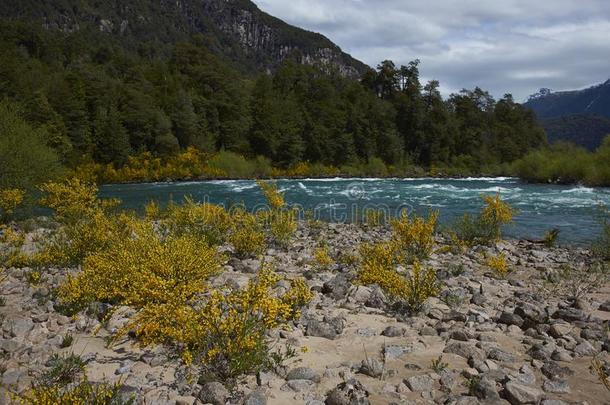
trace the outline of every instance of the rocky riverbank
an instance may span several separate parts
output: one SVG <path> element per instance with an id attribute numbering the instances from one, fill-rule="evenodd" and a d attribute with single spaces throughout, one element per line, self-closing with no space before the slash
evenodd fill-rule
<path id="1" fill-rule="evenodd" d="M 610 392 L 603 384 L 599 373 L 610 372 L 609 352 L 610 283 L 598 283 L 587 271 L 591 258 L 587 249 L 549 248 L 526 241 L 503 241 L 492 247 L 478 246 L 458 255 L 441 246 L 424 264 L 433 267 L 444 286 L 438 298 L 429 298 L 418 315 L 394 311 L 390 301 L 378 287 L 358 285 L 355 265 L 344 259 L 323 269 L 314 263 L 315 241 L 326 241 L 332 258 L 355 256 L 362 242 L 376 242 L 389 237 L 389 229 L 330 224 L 311 227 L 301 224 L 289 250 L 267 248 L 264 261 L 274 263 L 278 274 L 304 276 L 315 297 L 290 330 L 272 330 L 268 336 L 280 345 L 290 344 L 298 353 L 283 369 L 241 379 L 235 387 L 226 387 L 218 382 L 192 378 L 180 360 L 164 347 L 141 348 L 128 336 L 110 346 L 107 339 L 136 313 L 128 307 L 117 308 L 109 319 L 100 321 L 101 304 L 70 318 L 57 312 L 52 290 L 74 269 L 46 270 L 38 283 L 30 279 L 27 269 L 8 269 L 0 286 L 4 306 L 0 307 L 2 330 L 0 342 L 3 404 L 10 401 L 7 391 L 24 392 L 48 366 L 52 354 L 78 354 L 85 362 L 89 382 L 122 382 L 125 396 L 133 395 L 140 404 L 297 404 L 322 405 L 439 403 L 444 404 L 508 403 L 513 404 L 610 404 Z M 225 271 L 212 281 L 216 287 L 227 283 L 244 287 L 260 268 L 261 260 L 231 258 L 225 265 Z M 504 253 L 511 271 L 506 278 L 497 277 L 486 264 L 484 255 Z"/>

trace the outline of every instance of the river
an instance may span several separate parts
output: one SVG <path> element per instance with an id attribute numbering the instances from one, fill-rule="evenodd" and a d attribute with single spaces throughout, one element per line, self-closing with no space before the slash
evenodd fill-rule
<path id="1" fill-rule="evenodd" d="M 600 229 L 600 206 L 610 206 L 610 188 L 591 188 L 575 186 L 532 184 L 524 183 L 515 178 L 475 178 L 453 179 L 422 178 L 417 179 L 333 179 L 277 180 L 278 185 L 288 203 L 299 206 L 306 210 L 313 210 L 320 219 L 335 221 L 352 221 L 366 208 L 383 209 L 392 216 L 406 208 L 424 215 L 429 208 L 441 210 L 440 222 L 442 227 L 465 213 L 477 213 L 483 205 L 481 195 L 498 194 L 518 210 L 514 223 L 504 229 L 507 236 L 517 238 L 540 238 L 547 229 L 560 228 L 560 242 L 567 243 L 585 244 L 595 239 Z M 247 180 L 206 181 L 105 185 L 100 188 L 101 197 L 122 199 L 123 208 L 141 210 L 145 203 L 152 200 L 165 204 L 171 200 L 179 202 L 189 195 L 197 201 L 205 201 L 230 207 L 241 204 L 251 211 L 264 207 L 264 198 L 255 182 Z"/>

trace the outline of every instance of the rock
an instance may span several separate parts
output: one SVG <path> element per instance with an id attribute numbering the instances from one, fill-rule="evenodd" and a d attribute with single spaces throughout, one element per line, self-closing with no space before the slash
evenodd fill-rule
<path id="1" fill-rule="evenodd" d="M 610 300 L 601 304 L 598 309 L 601 311 L 610 312 Z"/>
<path id="2" fill-rule="evenodd" d="M 382 376 L 384 371 L 384 366 L 381 362 L 376 359 L 370 358 L 366 358 L 368 359 L 363 360 L 361 366 L 359 370 L 360 373 L 367 375 L 374 378 L 378 378 Z"/>
<path id="3" fill-rule="evenodd" d="M 291 390 L 295 392 L 309 392 L 314 384 L 314 382 L 310 380 L 289 380 L 282 388 L 281 386 L 281 390 L 286 391 Z"/>
<path id="4" fill-rule="evenodd" d="M 559 338 L 571 334 L 569 333 L 573 330 L 573 326 L 569 324 L 563 323 L 556 323 L 550 326 L 549 333 L 550 335 L 555 338 Z"/>
<path id="5" fill-rule="evenodd" d="M 511 382 L 506 383 L 504 391 L 506 398 L 512 405 L 531 404 L 538 404 L 541 399 L 543 394 L 542 391 L 536 388 L 516 383 L 511 381 Z"/>
<path id="6" fill-rule="evenodd" d="M 484 358 L 482 351 L 474 346 L 474 345 L 463 342 L 453 342 L 447 345 L 443 351 L 445 353 L 450 353 L 458 355 L 466 359 L 473 358 L 482 361 Z"/>
<path id="7" fill-rule="evenodd" d="M 541 371 L 547 378 L 552 379 L 565 378 L 570 376 L 574 374 L 574 371 L 567 367 L 563 367 L 555 362 L 551 361 L 547 362 L 542 366 Z"/>
<path id="8" fill-rule="evenodd" d="M 436 330 L 430 326 L 429 326 L 425 325 L 427 326 L 422 327 L 419 333 L 420 333 L 421 336 L 437 336 L 438 334 Z"/>
<path id="9" fill-rule="evenodd" d="M 545 310 L 533 304 L 526 302 L 520 302 L 515 310 L 514 309 L 514 314 L 520 316 L 524 320 L 524 324 L 522 326 L 523 329 L 527 329 L 531 327 L 535 327 L 540 324 L 547 323 L 547 314 Z"/>
<path id="10" fill-rule="evenodd" d="M 327 338 L 325 339 L 333 340 L 337 338 L 338 334 L 334 326 L 328 323 L 313 319 L 307 322 L 306 336 L 309 336 Z"/>
<path id="11" fill-rule="evenodd" d="M 391 337 L 398 337 L 403 335 L 405 330 L 401 327 L 398 327 L 394 325 L 390 325 L 383 330 L 381 334 L 382 336 Z"/>
<path id="12" fill-rule="evenodd" d="M 398 358 L 404 354 L 405 353 L 410 352 L 410 349 L 406 347 L 402 346 L 393 345 L 389 345 L 384 347 L 384 355 L 386 360 L 389 360 Z"/>
<path id="13" fill-rule="evenodd" d="M 371 337 L 376 336 L 377 333 L 376 332 L 374 329 L 366 327 L 367 328 L 359 328 L 356 332 L 357 335 L 361 337 Z"/>
<path id="14" fill-rule="evenodd" d="M 406 379 L 404 381 L 408 388 L 416 392 L 424 392 L 422 391 L 430 392 L 434 388 L 435 380 L 428 375 L 416 375 L 418 376 L 413 376 Z"/>
<path id="15" fill-rule="evenodd" d="M 370 403 L 368 399 L 369 393 L 365 387 L 358 381 L 354 379 L 347 380 L 348 381 L 338 384 L 328 395 L 325 402 L 326 405 L 369 405 Z"/>
<path id="16" fill-rule="evenodd" d="M 248 395 L 246 397 L 244 401 L 243 405 L 266 405 L 267 403 L 267 398 L 263 390 L 259 389 L 252 392 Z"/>
<path id="17" fill-rule="evenodd" d="M 17 337 L 25 338 L 34 327 L 34 323 L 32 319 L 28 318 L 17 317 L 15 318 L 8 318 L 3 321 L 2 326 L 3 330 L 11 334 L 12 336 Z"/>
<path id="18" fill-rule="evenodd" d="M 514 362 L 516 358 L 514 354 L 510 353 L 507 352 L 499 348 L 493 348 L 489 350 L 487 357 L 490 359 L 499 361 L 504 362 Z"/>
<path id="19" fill-rule="evenodd" d="M 489 400 L 500 400 L 500 397 L 496 387 L 496 382 L 484 377 L 479 379 L 474 379 L 471 388 L 470 393 L 480 399 Z"/>
<path id="20" fill-rule="evenodd" d="M 290 381 L 291 380 L 307 380 L 315 382 L 315 383 L 319 383 L 321 378 L 319 374 L 311 368 L 305 367 L 298 367 L 291 370 L 287 375 L 286 380 Z"/>
<path id="21" fill-rule="evenodd" d="M 568 405 L 568 403 L 561 400 L 555 399 L 546 399 L 541 402 L 541 405 Z"/>
<path id="22" fill-rule="evenodd" d="M 519 327 L 521 327 L 524 323 L 524 321 L 522 317 L 513 313 L 508 312 L 504 311 L 500 316 L 498 320 L 498 323 L 509 325 L 515 325 Z"/>
<path id="23" fill-rule="evenodd" d="M 584 341 L 577 345 L 574 349 L 574 353 L 579 356 L 581 357 L 588 356 L 592 356 L 596 354 L 597 354 L 597 350 L 588 341 L 584 340 Z"/>
<path id="24" fill-rule="evenodd" d="M 458 341 L 462 341 L 466 342 L 470 340 L 471 338 L 470 334 L 464 329 L 455 329 L 457 330 L 453 330 L 450 334 L 450 339 L 456 340 Z"/>
<path id="25" fill-rule="evenodd" d="M 230 395 L 229 391 L 219 382 L 209 382 L 204 384 L 198 396 L 199 400 L 200 400 L 205 404 L 209 403 L 215 405 L 225 405 Z"/>
<path id="26" fill-rule="evenodd" d="M 567 381 L 563 380 L 558 380 L 552 379 L 554 380 L 546 380 L 543 385 L 543 390 L 550 393 L 557 393 L 561 394 L 566 393 L 570 393 L 571 390 Z"/>
<path id="27" fill-rule="evenodd" d="M 351 281 L 346 274 L 339 274 L 329 281 L 323 284 L 322 293 L 326 295 L 330 295 L 334 300 L 340 300 L 345 298 L 349 289 L 351 285 Z"/>
<path id="28" fill-rule="evenodd" d="M 585 313 L 581 310 L 574 308 L 563 308 L 565 309 L 560 309 L 553 313 L 552 317 L 556 319 L 562 319 L 568 322 L 583 321 L 587 318 Z"/>

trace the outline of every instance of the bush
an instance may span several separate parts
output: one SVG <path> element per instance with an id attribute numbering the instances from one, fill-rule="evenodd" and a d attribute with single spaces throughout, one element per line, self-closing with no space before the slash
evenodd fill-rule
<path id="1" fill-rule="evenodd" d="M 506 258 L 504 254 L 500 254 L 496 256 L 491 256 L 487 258 L 486 263 L 493 271 L 498 277 L 505 278 L 509 271 L 508 264 Z"/>
<path id="2" fill-rule="evenodd" d="M 502 200 L 500 196 L 483 196 L 485 205 L 477 217 L 467 214 L 456 220 L 449 231 L 449 235 L 454 244 L 458 246 L 471 246 L 476 243 L 487 244 L 500 240 L 502 227 L 511 222 L 516 211 L 508 204 Z"/>
<path id="3" fill-rule="evenodd" d="M 138 309 L 152 306 L 170 309 L 178 311 L 198 294 L 206 291 L 208 278 L 220 272 L 220 264 L 217 252 L 201 239 L 191 236 L 170 237 L 163 239 L 156 235 L 151 224 L 141 224 L 133 230 L 133 235 L 85 258 L 82 271 L 74 277 L 68 277 L 58 290 L 58 299 L 63 305 L 79 310 L 84 308 L 90 303 L 96 301 L 133 306 Z M 158 333 L 156 326 L 145 322 L 139 324 L 138 333 L 145 340 Z M 174 313 L 164 314 L 172 319 Z"/>
<path id="4" fill-rule="evenodd" d="M 604 218 L 601 223 L 602 229 L 600 234 L 595 242 L 593 243 L 592 250 L 595 255 L 596 256 L 606 261 L 610 260 L 610 220 Z"/>
<path id="5" fill-rule="evenodd" d="M 201 362 L 204 372 L 222 380 L 232 380 L 240 375 L 254 373 L 272 367 L 271 348 L 265 334 L 268 329 L 284 325 L 287 321 L 297 319 L 300 315 L 300 308 L 311 299 L 311 293 L 303 280 L 299 279 L 291 281 L 291 288 L 282 295 L 273 294 L 272 289 L 282 279 L 270 269 L 263 267 L 255 280 L 251 281 L 244 290 L 223 292 L 217 290 L 212 293 L 208 300 L 196 314 L 193 324 L 197 325 L 199 333 L 187 345 L 194 354 L 194 359 Z"/>
<path id="6" fill-rule="evenodd" d="M 223 207 L 207 203 L 200 204 L 187 197 L 183 205 L 172 204 L 168 207 L 165 221 L 161 224 L 170 233 L 176 235 L 189 235 L 200 238 L 211 244 L 217 245 L 223 243 L 231 226 L 231 220 L 230 216 Z"/>
<path id="7" fill-rule="evenodd" d="M 259 256 L 263 254 L 266 248 L 265 237 L 262 226 L 258 222 L 257 217 L 242 210 L 238 210 L 232 214 L 232 220 L 231 231 L 228 240 L 233 246 L 235 255 L 241 259 L 254 256 Z"/>
<path id="8" fill-rule="evenodd" d="M 3 190 L 0 190 L 0 223 L 7 221 L 15 212 L 18 206 L 22 204 L 24 200 L 25 191 L 20 189 L 7 189 Z"/>
<path id="9" fill-rule="evenodd" d="M 287 208 L 283 194 L 279 192 L 276 184 L 263 181 L 256 181 L 261 189 L 269 206 L 269 210 L 261 213 L 263 219 L 268 225 L 272 237 L 279 246 L 286 248 L 297 229 L 297 212 Z"/>
<path id="10" fill-rule="evenodd" d="M 321 271 L 327 270 L 335 263 L 330 255 L 328 246 L 326 244 L 322 244 L 314 249 L 313 255 L 314 263 L 315 268 Z"/>
<path id="11" fill-rule="evenodd" d="M 378 227 L 386 224 L 386 214 L 384 210 L 378 209 L 364 209 L 364 222 L 367 226 L 372 227 Z"/>
<path id="12" fill-rule="evenodd" d="M 60 175 L 62 171 L 60 160 L 56 152 L 47 145 L 48 133 L 43 129 L 35 129 L 31 127 L 19 116 L 19 112 L 15 106 L 3 100 L 0 105 L 0 190 L 17 189 L 32 191 L 35 186 Z"/>
<path id="13" fill-rule="evenodd" d="M 252 178 L 258 167 L 259 169 L 265 165 L 261 162 L 255 163 L 246 159 L 242 156 L 233 152 L 224 150 L 217 153 L 214 157 L 210 159 L 208 163 L 211 168 L 223 173 L 228 177 L 233 178 Z"/>
<path id="14" fill-rule="evenodd" d="M 439 214 L 439 211 L 430 211 L 427 219 L 417 216 L 409 217 L 406 213 L 391 222 L 394 240 L 400 253 L 404 255 L 407 261 L 422 260 L 428 258 L 432 252 L 434 245 L 434 234 Z"/>
<path id="15" fill-rule="evenodd" d="M 359 281 L 366 285 L 377 284 L 387 293 L 401 304 L 405 304 L 409 311 L 416 312 L 420 310 L 422 305 L 427 298 L 438 295 L 440 288 L 435 272 L 431 268 L 423 269 L 418 261 L 414 261 L 412 270 L 406 277 L 400 274 L 396 268 L 397 262 L 396 247 L 395 243 L 385 243 L 361 245 L 360 254 L 362 258 L 358 276 Z"/>

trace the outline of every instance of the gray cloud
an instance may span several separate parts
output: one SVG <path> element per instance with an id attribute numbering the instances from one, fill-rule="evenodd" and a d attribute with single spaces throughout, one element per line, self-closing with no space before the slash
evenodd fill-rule
<path id="1" fill-rule="evenodd" d="M 261 9 L 290 23 L 325 35 L 355 57 L 374 67 L 382 60 L 391 59 L 400 65 L 416 58 L 422 59 L 421 74 L 424 79 L 438 79 L 445 94 L 464 88 L 483 87 L 498 97 L 511 92 L 517 100 L 522 100 L 541 86 L 558 90 L 575 89 L 608 80 L 610 73 L 610 0 L 556 0 L 550 1 L 514 0 L 495 1 L 487 0 L 291 0 L 254 0 Z"/>

